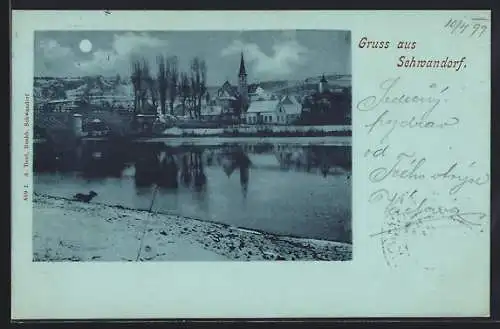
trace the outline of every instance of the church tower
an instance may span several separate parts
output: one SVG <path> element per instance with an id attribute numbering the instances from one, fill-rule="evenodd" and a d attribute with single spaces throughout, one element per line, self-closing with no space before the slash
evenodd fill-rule
<path id="1" fill-rule="evenodd" d="M 319 83 L 318 89 L 319 93 L 322 93 L 326 91 L 327 90 L 327 86 L 328 82 L 323 74 L 321 79 Z"/>
<path id="2" fill-rule="evenodd" d="M 246 109 L 249 103 L 248 100 L 248 92 L 247 75 L 244 60 L 243 53 L 241 53 L 241 58 L 239 71 L 238 78 L 238 90 L 242 98 L 243 102 L 243 109 Z"/>

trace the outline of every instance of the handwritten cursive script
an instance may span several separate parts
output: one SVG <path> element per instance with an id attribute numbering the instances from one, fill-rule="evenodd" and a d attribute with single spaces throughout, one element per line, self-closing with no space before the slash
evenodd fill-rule
<path id="1" fill-rule="evenodd" d="M 357 105 L 357 109 L 363 112 L 372 111 L 385 104 L 385 107 L 371 123 L 364 125 L 368 130 L 369 134 L 382 130 L 380 143 L 385 143 L 396 128 L 403 129 L 439 129 L 448 128 L 460 124 L 460 119 L 455 116 L 451 116 L 445 119 L 436 119 L 432 118 L 433 111 L 442 103 L 448 101 L 444 96 L 449 89 L 449 86 L 443 88 L 438 93 L 436 83 L 429 84 L 429 95 L 424 96 L 418 95 L 409 95 L 403 92 L 396 92 L 401 77 L 384 80 L 379 87 L 380 91 L 380 95 L 373 95 L 363 98 Z M 421 113 L 406 113 L 401 110 L 401 106 L 411 104 L 423 107 Z M 390 105 L 399 105 L 398 109 L 389 108 Z"/>
<path id="2" fill-rule="evenodd" d="M 369 203 L 378 203 L 382 202 L 385 204 L 384 213 L 384 221 L 381 230 L 370 235 L 381 238 L 385 259 L 389 265 L 394 265 L 393 261 L 399 256 L 405 255 L 409 255 L 410 250 L 406 238 L 410 235 L 420 234 L 426 236 L 432 230 L 437 229 L 436 223 L 446 221 L 472 229 L 478 227 L 482 230 L 482 225 L 485 224 L 486 213 L 477 211 L 462 211 L 459 206 L 432 202 L 430 197 L 416 189 L 412 189 L 401 192 L 393 192 L 385 188 L 381 188 L 370 194 Z"/>
<path id="3" fill-rule="evenodd" d="M 364 126 L 368 128 L 368 133 L 370 134 L 379 129 L 385 129 L 380 140 L 381 143 L 385 143 L 396 128 L 400 128 L 413 129 L 417 128 L 422 129 L 442 129 L 457 125 L 460 121 L 458 117 L 451 117 L 445 120 L 436 120 L 429 118 L 431 112 L 429 111 L 419 115 L 412 115 L 408 118 L 402 119 L 393 118 L 391 110 L 385 110 L 372 122 Z"/>
<path id="4" fill-rule="evenodd" d="M 422 224 L 426 222 L 441 220 L 450 220 L 470 227 L 480 225 L 475 219 L 483 219 L 487 214 L 480 212 L 463 212 L 457 205 L 449 206 L 431 204 L 429 197 L 419 195 L 419 191 L 415 189 L 398 193 L 396 192 L 391 192 L 387 189 L 379 189 L 372 193 L 370 197 L 371 203 L 385 199 L 387 203 L 385 210 L 385 217 L 397 218 L 403 222 L 398 227 L 372 234 L 373 236 L 390 233 L 396 230 L 408 229 L 412 226 Z"/>
<path id="5" fill-rule="evenodd" d="M 426 178 L 425 174 L 420 172 L 420 168 L 425 164 L 426 160 L 425 158 L 421 158 L 417 159 L 414 153 L 410 154 L 402 152 L 396 158 L 396 162 L 390 166 L 382 166 L 377 168 L 373 170 L 369 173 L 369 180 L 374 183 L 381 182 L 389 177 L 412 180 L 422 180 Z"/>
<path id="6" fill-rule="evenodd" d="M 451 196 L 461 191 L 467 186 L 481 186 L 486 184 L 490 181 L 490 177 L 488 173 L 468 173 L 467 169 L 474 169 L 475 163 L 474 161 L 467 165 L 459 162 L 455 162 L 448 166 L 446 170 L 435 172 L 430 172 L 424 167 L 428 161 L 426 157 L 421 157 L 413 153 L 400 152 L 395 158 L 394 162 L 389 163 L 389 165 L 383 165 L 371 170 L 368 177 L 371 183 L 379 183 L 391 178 L 410 181 L 414 182 L 428 180 L 441 181 L 451 183 L 451 186 L 448 191 Z"/>
<path id="7" fill-rule="evenodd" d="M 426 152 L 426 147 L 408 148 L 404 142 L 391 144 L 393 136 L 404 139 L 417 137 L 431 130 L 444 132 L 460 126 L 461 120 L 454 106 L 445 106 L 451 96 L 449 91 L 453 88 L 448 85 L 439 86 L 435 83 L 426 83 L 416 86 L 420 81 L 410 84 L 422 92 L 408 92 L 409 81 L 405 81 L 400 77 L 383 79 L 376 87 L 376 91 L 356 102 L 356 108 L 366 121 L 361 126 L 370 136 L 369 140 L 373 143 L 364 151 L 364 158 L 370 160 L 368 170 L 368 181 L 375 190 L 370 191 L 368 202 L 383 208 L 382 224 L 370 236 L 380 239 L 383 255 L 388 265 L 397 266 L 402 256 L 410 255 L 412 247 L 421 243 L 420 239 L 441 229 L 452 227 L 483 231 L 486 213 L 476 209 L 466 209 L 461 198 L 464 193 L 473 194 L 479 192 L 478 188 L 489 182 L 489 174 L 482 171 L 476 162 L 462 157 L 457 160 L 447 161 L 447 154 L 435 158 L 433 150 Z M 411 134 L 401 134 L 404 130 L 411 131 Z"/>
<path id="8" fill-rule="evenodd" d="M 449 194 L 452 195 L 457 193 L 463 189 L 467 185 L 473 185 L 480 186 L 486 184 L 491 180 L 489 174 L 472 175 L 460 173 L 458 172 L 460 165 L 458 162 L 455 162 L 447 169 L 445 171 L 432 174 L 431 177 L 434 180 L 443 180 L 452 182 L 457 184 L 452 186 L 449 190 Z M 476 162 L 472 162 L 468 167 L 474 167 L 475 163 Z"/>
<path id="9" fill-rule="evenodd" d="M 419 95 L 410 95 L 400 91 L 398 94 L 397 89 L 399 82 L 400 84 L 401 77 L 387 79 L 381 82 L 379 86 L 380 91 L 380 95 L 371 95 L 364 98 L 357 103 L 357 109 L 361 111 L 371 111 L 382 105 L 405 105 L 409 104 L 426 105 L 428 110 L 431 110 L 437 107 L 438 105 L 447 100 L 442 95 L 448 91 L 449 87 L 443 88 L 440 92 L 436 92 L 437 85 L 433 83 L 429 85 L 430 94 L 425 96 Z"/>

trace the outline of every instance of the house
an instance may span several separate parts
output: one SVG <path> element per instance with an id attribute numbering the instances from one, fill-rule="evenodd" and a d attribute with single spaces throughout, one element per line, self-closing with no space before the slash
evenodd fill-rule
<path id="1" fill-rule="evenodd" d="M 299 119 L 302 111 L 302 104 L 298 101 L 296 97 L 291 95 L 286 95 L 282 97 L 280 101 L 280 105 L 284 111 L 286 115 L 286 122 L 287 124 L 291 124 L 295 121 Z"/>
<path id="2" fill-rule="evenodd" d="M 80 107 L 79 101 L 74 99 L 61 99 L 59 100 L 53 100 L 46 103 L 45 104 L 44 109 L 45 111 L 54 112 L 70 112 Z"/>
<path id="3" fill-rule="evenodd" d="M 107 136 L 110 132 L 110 130 L 107 124 L 103 122 L 99 119 L 95 118 L 96 119 L 90 120 L 88 121 L 83 124 L 83 128 L 84 134 L 85 132 L 87 136 L 97 137 L 98 136 Z"/>
<path id="4" fill-rule="evenodd" d="M 250 104 L 250 106 L 245 114 L 245 122 L 248 124 L 270 124 L 277 123 L 281 118 L 279 117 L 285 114 L 281 113 L 279 105 L 281 103 L 277 100 L 266 100 L 264 101 L 255 101 Z"/>
<path id="5" fill-rule="evenodd" d="M 222 113 L 222 107 L 218 105 L 206 105 L 208 106 L 203 106 L 201 109 L 201 118 L 208 121 L 221 119 L 220 118 Z"/>
<path id="6" fill-rule="evenodd" d="M 78 87 L 79 88 L 68 90 L 66 92 L 66 96 L 69 98 L 82 98 L 85 94 L 86 85 L 82 85 Z"/>
<path id="7" fill-rule="evenodd" d="M 265 90 L 260 86 L 255 84 L 249 86 L 249 92 L 250 100 L 253 101 L 271 100 L 271 99 L 273 95 L 272 93 Z"/>
<path id="8" fill-rule="evenodd" d="M 224 113 L 232 112 L 234 102 L 237 101 L 238 97 L 238 92 L 237 87 L 233 86 L 227 81 L 225 81 L 225 82 L 222 86 L 217 92 L 217 97 L 216 101 L 218 105 L 222 107 Z"/>
<path id="9" fill-rule="evenodd" d="M 217 92 L 217 95 L 214 102 L 210 103 L 221 108 L 220 118 L 222 121 L 233 122 L 237 122 L 243 110 L 241 102 L 241 96 L 236 86 L 232 86 L 227 80 Z"/>
<path id="10" fill-rule="evenodd" d="M 301 105 L 294 96 L 285 95 L 280 99 L 275 100 L 255 101 L 251 103 L 249 108 L 245 115 L 245 122 L 248 124 L 276 124 L 283 125 L 292 123 L 300 117 L 301 111 Z"/>
<path id="11" fill-rule="evenodd" d="M 133 108 L 134 100 L 133 96 L 121 95 L 115 95 L 107 93 L 100 96 L 95 96 L 89 97 L 90 104 L 100 107 L 107 107 L 121 109 L 128 109 Z"/>
<path id="12" fill-rule="evenodd" d="M 102 96 L 104 93 L 102 89 L 95 87 L 90 89 L 89 88 L 88 93 L 89 97 L 98 96 Z"/>

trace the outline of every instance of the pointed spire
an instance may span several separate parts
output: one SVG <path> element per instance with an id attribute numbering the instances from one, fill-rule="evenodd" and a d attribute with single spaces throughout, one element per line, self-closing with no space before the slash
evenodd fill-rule
<path id="1" fill-rule="evenodd" d="M 327 83 L 327 81 L 324 74 L 323 74 L 320 82 L 325 83 Z"/>
<path id="2" fill-rule="evenodd" d="M 241 52 L 241 59 L 240 63 L 239 76 L 245 76 L 247 75 L 246 72 L 244 60 L 243 56 L 243 52 Z"/>

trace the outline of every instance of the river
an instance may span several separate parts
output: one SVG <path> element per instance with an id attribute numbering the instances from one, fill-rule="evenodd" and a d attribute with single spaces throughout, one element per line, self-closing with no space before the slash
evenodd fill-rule
<path id="1" fill-rule="evenodd" d="M 114 142 L 87 142 L 65 152 L 57 152 L 49 145 L 35 146 L 35 159 L 34 192 L 57 197 L 71 198 L 74 194 L 95 191 L 98 195 L 91 201 L 139 209 L 150 209 L 160 212 L 211 221 L 278 234 L 346 242 L 352 242 L 351 221 L 351 147 L 343 145 L 303 145 L 291 143 L 272 143 L 252 142 L 220 143 L 212 145 L 189 145 L 169 144 L 168 140 L 160 142 L 139 142 L 128 144 L 118 144 Z"/>

